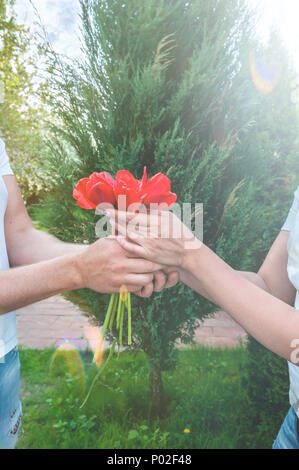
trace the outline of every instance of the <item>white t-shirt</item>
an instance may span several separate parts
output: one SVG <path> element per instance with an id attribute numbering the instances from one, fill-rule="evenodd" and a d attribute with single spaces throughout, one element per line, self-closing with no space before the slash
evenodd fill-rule
<path id="1" fill-rule="evenodd" d="M 6 247 L 4 228 L 4 217 L 7 204 L 8 194 L 6 186 L 2 176 L 7 175 L 12 175 L 13 173 L 10 166 L 8 157 L 5 150 L 4 142 L 0 138 L 0 270 L 4 270 L 9 269 L 9 264 Z M 1 358 L 17 345 L 17 332 L 16 313 L 14 311 L 0 315 L 0 358 Z"/>
<path id="2" fill-rule="evenodd" d="M 281 230 L 285 230 L 290 231 L 288 246 L 288 261 L 287 270 L 289 279 L 296 289 L 297 291 L 295 302 L 295 308 L 299 311 L 299 186 L 294 194 L 294 200 L 286 220 Z M 299 366 L 289 362 L 290 388 L 289 397 L 290 395 L 290 402 L 299 417 Z M 294 333 L 294 340 L 299 340 L 299 331 Z"/>

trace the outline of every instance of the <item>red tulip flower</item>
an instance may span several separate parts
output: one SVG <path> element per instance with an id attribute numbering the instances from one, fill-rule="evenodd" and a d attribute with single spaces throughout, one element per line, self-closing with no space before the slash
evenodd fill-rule
<path id="1" fill-rule="evenodd" d="M 96 173 L 95 171 L 89 178 L 84 178 L 79 181 L 76 186 L 73 192 L 73 197 L 77 200 L 77 204 L 81 207 L 85 209 L 96 209 L 97 206 L 102 203 L 109 203 L 113 205 L 115 204 L 115 195 L 114 193 L 115 181 L 111 175 L 107 172 Z"/>
<path id="2" fill-rule="evenodd" d="M 126 210 L 133 204 L 136 211 L 141 203 L 141 199 L 139 187 L 139 182 L 130 172 L 125 170 L 120 170 L 116 175 L 116 181 L 114 193 L 118 204 L 119 204 L 119 196 L 126 196 Z"/>
<path id="3" fill-rule="evenodd" d="M 159 173 L 147 180 L 147 174 L 145 166 L 142 180 L 137 180 L 129 171 L 125 170 L 118 171 L 115 180 L 108 172 L 94 173 L 88 178 L 81 179 L 74 190 L 73 195 L 79 206 L 85 209 L 95 209 L 100 203 L 108 203 L 114 206 L 119 200 L 119 196 L 126 196 L 126 209 L 134 207 L 134 211 L 139 209 L 140 204 L 144 204 L 148 209 L 151 203 L 166 204 L 169 208 L 176 200 L 177 196 L 171 192 L 171 182 L 166 175 Z"/>
<path id="4" fill-rule="evenodd" d="M 140 182 L 140 191 L 142 203 L 148 208 L 152 203 L 159 203 L 157 204 L 165 203 L 169 207 L 175 202 L 177 198 L 176 194 L 175 194 L 170 191 L 171 187 L 171 182 L 167 176 L 161 173 L 159 173 L 147 180 L 147 175 L 146 168 L 145 166 L 143 178 Z"/>
<path id="5" fill-rule="evenodd" d="M 125 196 L 125 207 L 119 207 L 120 210 L 124 210 L 137 211 L 142 203 L 146 208 L 150 208 L 150 204 L 162 204 L 167 207 L 171 206 L 176 200 L 177 196 L 171 192 L 171 182 L 167 176 L 161 173 L 157 174 L 148 180 L 145 166 L 142 180 L 137 180 L 129 171 L 125 170 L 118 171 L 115 180 L 108 172 L 92 173 L 89 178 L 80 179 L 73 192 L 73 197 L 77 200 L 77 204 L 81 207 L 88 210 L 95 209 L 102 204 L 109 204 L 122 206 L 122 200 L 121 196 Z M 102 336 L 98 350 L 101 350 L 105 333 L 108 327 L 112 329 L 114 324 L 119 331 L 119 346 L 122 346 L 123 325 L 125 309 L 127 310 L 128 318 L 128 345 L 132 344 L 131 327 L 131 296 L 123 285 L 124 291 L 119 294 L 112 294 L 102 330 Z M 89 391 L 81 407 L 85 404 L 89 397 L 95 381 L 93 381 Z M 114 350 L 114 342 L 106 364 Z M 101 365 L 96 378 L 101 374 L 103 367 Z"/>

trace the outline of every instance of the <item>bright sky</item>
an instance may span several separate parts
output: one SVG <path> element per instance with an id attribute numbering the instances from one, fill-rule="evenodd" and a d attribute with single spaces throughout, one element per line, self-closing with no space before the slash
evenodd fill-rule
<path id="1" fill-rule="evenodd" d="M 56 51 L 73 57 L 79 54 L 78 41 L 76 38 L 78 31 L 78 17 L 79 7 L 78 0 L 31 0 L 36 7 L 47 32 L 48 36 Z M 257 5 L 261 10 L 261 18 L 260 22 L 257 26 L 257 30 L 266 38 L 271 24 L 278 26 L 281 32 L 284 41 L 293 58 L 299 74 L 299 0 L 247 0 L 253 5 Z M 27 25 L 32 26 L 35 19 L 35 15 L 29 0 L 17 0 L 17 10 L 19 20 Z"/>
<path id="2" fill-rule="evenodd" d="M 64 54 L 71 57 L 75 57 L 80 53 L 79 48 L 79 42 L 77 38 L 79 33 L 78 24 L 79 26 L 79 0 L 16 0 L 16 8 L 19 22 L 24 24 L 35 30 L 41 30 L 33 23 L 42 21 L 41 22 L 45 29 L 49 40 L 53 46 L 56 52 Z M 32 3 L 35 6 L 36 10 L 35 12 Z M 38 20 L 36 11 L 40 17 Z"/>
<path id="3" fill-rule="evenodd" d="M 247 0 L 253 5 L 257 5 L 261 12 L 260 22 L 257 26 L 257 29 L 260 34 L 266 37 L 272 25 L 276 26 L 281 31 L 282 38 L 294 61 L 297 70 L 299 75 L 299 0 Z"/>

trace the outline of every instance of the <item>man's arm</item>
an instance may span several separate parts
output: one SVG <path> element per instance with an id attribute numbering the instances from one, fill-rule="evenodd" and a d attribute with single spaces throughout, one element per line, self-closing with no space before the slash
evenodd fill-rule
<path id="1" fill-rule="evenodd" d="M 134 258 L 124 251 L 115 240 L 107 239 L 102 239 L 85 248 L 84 253 L 66 255 L 30 265 L 0 271 L 0 314 L 2 314 L 56 294 L 69 290 L 83 288 L 88 288 L 101 293 L 118 293 L 123 285 L 127 287 L 128 292 L 139 292 L 142 287 L 152 283 L 155 272 L 160 270 L 160 266 L 147 260 Z"/>
<path id="2" fill-rule="evenodd" d="M 25 207 L 18 185 L 14 176 L 4 176 L 4 180 L 6 184 L 9 196 L 7 208 L 5 216 L 5 230 L 7 249 L 10 265 L 12 267 L 22 266 L 41 262 L 69 254 L 70 255 L 83 254 L 88 245 L 83 245 L 63 242 L 48 233 L 35 229 Z M 150 297 L 153 291 L 158 292 L 165 288 L 169 288 L 175 285 L 179 281 L 179 276 L 177 270 L 169 270 L 168 275 L 159 270 L 154 269 L 153 277 L 153 281 L 146 284 L 133 292 L 140 297 Z M 30 296 L 31 300 L 27 299 L 26 304 L 33 302 L 34 298 Z M 114 256 L 120 255 L 114 246 L 115 251 Z M 101 286 L 98 286 L 98 291 L 101 291 Z M 50 291 L 47 296 L 53 295 Z M 122 253 L 121 259 L 125 255 Z M 36 289 L 33 293 L 37 294 Z"/>
<path id="3" fill-rule="evenodd" d="M 73 256 L 69 255 L 31 265 L 0 271 L 0 315 L 48 297 L 68 290 L 72 290 L 83 286 L 82 277 L 78 268 L 78 263 Z"/>
<path id="4" fill-rule="evenodd" d="M 3 176 L 9 194 L 7 207 L 5 215 L 5 233 L 8 256 L 11 267 L 22 266 L 52 259 L 56 257 L 71 254 L 82 253 L 86 246 L 63 242 L 48 233 L 35 229 L 35 228 L 28 214 L 23 201 L 19 187 L 14 176 Z"/>
<path id="5" fill-rule="evenodd" d="M 8 192 L 8 202 L 5 217 L 5 234 L 9 261 L 12 268 L 19 267 L 8 271 L 2 271 L 0 275 L 0 314 L 26 305 L 64 291 L 78 288 L 83 285 L 78 283 L 78 278 L 82 278 L 82 271 L 87 265 L 87 273 L 83 287 L 89 287 L 98 292 L 102 293 L 119 292 L 120 286 L 126 284 L 130 291 L 141 297 L 150 297 L 153 292 L 174 286 L 178 281 L 178 272 L 172 270 L 166 275 L 155 264 L 148 265 L 148 261 L 129 259 L 125 250 L 119 250 L 119 246 L 115 241 L 101 240 L 90 246 L 63 242 L 55 237 L 35 228 L 27 212 L 17 183 L 14 176 L 3 176 Z M 72 269 L 73 263 L 78 267 L 77 258 L 80 259 L 79 272 Z M 61 266 L 63 275 L 61 279 L 59 271 Z M 63 260 L 54 259 L 64 256 Z"/>
<path id="6" fill-rule="evenodd" d="M 144 297 L 149 297 L 154 289 L 159 290 L 167 284 L 171 284 L 171 279 L 167 281 L 158 266 L 145 260 L 138 260 L 131 257 L 114 241 L 105 239 L 100 240 L 92 245 L 79 245 L 63 242 L 51 235 L 35 229 L 24 205 L 19 188 L 14 176 L 3 176 L 8 192 L 8 202 L 5 217 L 5 234 L 7 249 L 10 265 L 12 269 L 0 271 L 0 314 L 10 311 L 65 291 L 86 287 L 101 293 L 119 292 L 120 286 L 126 285 L 129 291 Z"/>

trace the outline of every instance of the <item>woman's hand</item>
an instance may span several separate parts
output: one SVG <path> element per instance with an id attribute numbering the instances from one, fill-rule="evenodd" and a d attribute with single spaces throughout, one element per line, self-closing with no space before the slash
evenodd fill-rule
<path id="1" fill-rule="evenodd" d="M 110 222 L 115 226 L 117 232 L 123 236 L 117 238 L 120 245 L 128 252 L 138 257 L 150 260 L 157 263 L 170 266 L 182 266 L 187 252 L 190 254 L 190 250 L 196 250 L 200 248 L 202 244 L 193 234 L 172 212 L 166 211 L 159 211 L 150 214 L 140 213 L 134 213 L 115 211 L 109 211 Z"/>

